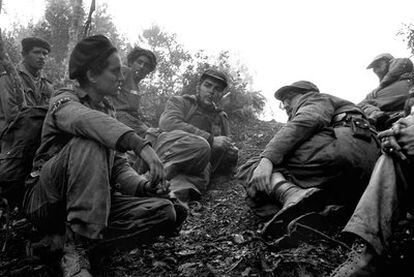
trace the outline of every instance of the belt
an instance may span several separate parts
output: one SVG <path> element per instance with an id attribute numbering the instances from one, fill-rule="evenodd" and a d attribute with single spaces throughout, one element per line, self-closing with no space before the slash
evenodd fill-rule
<path id="1" fill-rule="evenodd" d="M 343 113 L 336 114 L 333 118 L 332 121 L 333 124 L 336 124 L 341 122 L 346 121 L 350 118 L 363 118 L 363 115 L 358 113 L 343 112 Z"/>

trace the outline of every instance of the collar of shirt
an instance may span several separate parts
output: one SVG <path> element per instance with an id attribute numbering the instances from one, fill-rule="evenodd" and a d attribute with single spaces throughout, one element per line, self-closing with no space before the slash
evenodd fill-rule
<path id="1" fill-rule="evenodd" d="M 36 78 L 27 70 L 26 66 L 22 63 L 21 62 L 18 66 L 18 71 L 26 75 L 34 82 L 35 82 L 37 78 Z M 45 79 L 47 78 L 43 75 L 42 71 L 39 72 L 39 73 L 39 75 L 38 80 Z"/>
<path id="2" fill-rule="evenodd" d="M 87 103 L 88 105 L 89 106 L 93 108 L 101 111 L 114 110 L 112 103 L 108 99 L 107 97 L 104 97 L 102 101 L 98 103 L 92 102 L 87 93 L 81 87 L 77 86 L 76 86 L 74 90 L 75 90 L 75 93 L 78 97 L 82 103 Z"/>

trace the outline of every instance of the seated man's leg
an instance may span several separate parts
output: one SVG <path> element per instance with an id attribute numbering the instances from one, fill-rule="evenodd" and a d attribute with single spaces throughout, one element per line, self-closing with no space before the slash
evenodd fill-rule
<path id="1" fill-rule="evenodd" d="M 178 130 L 176 131 L 161 133 L 158 137 L 157 141 L 154 146 L 154 148 L 164 165 L 167 173 L 167 179 L 171 179 L 175 176 L 181 173 L 193 175 L 197 175 L 203 173 L 210 160 L 211 153 L 210 146 L 206 140 L 199 136 Z"/>
<path id="2" fill-rule="evenodd" d="M 351 218 L 342 232 L 352 235 L 356 239 L 355 247 L 358 247 L 359 251 L 350 251 L 349 258 L 346 262 L 336 269 L 332 276 L 338 277 L 345 276 L 351 276 L 351 274 L 360 274 L 354 276 L 360 276 L 362 274 L 374 274 L 378 266 L 378 258 L 384 254 L 389 244 L 393 229 L 401 214 L 401 201 L 406 193 L 404 178 L 400 178 L 401 173 L 399 165 L 389 155 L 382 155 L 378 160 L 372 173 L 370 181 L 359 202 Z"/>
<path id="3" fill-rule="evenodd" d="M 66 224 L 66 243 L 64 247 L 64 255 L 61 264 L 64 276 L 71 276 L 74 270 L 88 271 L 88 263 L 85 255 L 83 239 L 98 239 L 102 237 L 101 231 L 107 226 L 110 208 L 109 163 L 110 158 L 107 149 L 94 141 L 78 138 L 74 138 L 55 156 L 45 163 L 40 171 L 39 180 L 27 191 L 24 202 L 24 210 L 33 223 L 43 229 L 48 229 L 43 223 L 52 222 L 61 226 Z"/>
<path id="4" fill-rule="evenodd" d="M 238 157 L 238 149 L 237 147 L 232 145 L 229 149 L 224 150 L 212 148 L 211 160 L 212 170 L 213 174 L 226 175 L 230 175 L 231 177 L 234 173 L 235 168 L 237 167 Z"/>
<path id="5" fill-rule="evenodd" d="M 112 197 L 111 209 L 108 226 L 104 232 L 104 242 L 100 245 L 106 248 L 128 249 L 132 249 L 144 243 L 148 243 L 159 235 L 167 235 L 174 234 L 183 222 L 186 216 L 184 209 L 178 209 L 170 200 L 161 198 L 128 196 L 115 193 Z"/>
<path id="6" fill-rule="evenodd" d="M 210 181 L 211 167 L 209 163 L 205 168 L 204 172 L 198 175 L 180 174 L 177 175 L 170 180 L 170 189 L 173 196 L 177 198 L 181 201 L 186 203 L 192 200 L 196 200 L 200 199 L 202 194 L 204 194 L 207 188 Z"/>
<path id="7" fill-rule="evenodd" d="M 172 194 L 180 200 L 186 202 L 196 198 L 206 190 L 210 180 L 211 168 L 209 164 L 211 152 L 210 146 L 206 140 L 199 136 L 178 130 L 176 131 L 160 133 L 154 147 L 164 165 L 166 170 L 166 177 L 170 182 Z"/>

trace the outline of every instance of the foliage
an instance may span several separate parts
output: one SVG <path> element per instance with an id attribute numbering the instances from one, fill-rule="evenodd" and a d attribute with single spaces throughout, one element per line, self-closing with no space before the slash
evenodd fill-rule
<path id="1" fill-rule="evenodd" d="M 264 98 L 259 91 L 255 91 L 250 88 L 251 78 L 246 67 L 242 65 L 236 65 L 231 61 L 229 52 L 223 51 L 215 57 L 210 57 L 201 50 L 192 55 L 184 46 L 178 42 L 176 34 L 164 31 L 159 26 L 153 25 L 143 31 L 139 38 L 140 45 L 153 51 L 157 57 L 158 62 L 156 70 L 139 85 L 144 93 L 142 100 L 142 115 L 155 127 L 169 97 L 185 93 L 194 95 L 198 80 L 204 70 L 210 67 L 215 67 L 227 73 L 231 81 L 225 96 L 220 104 L 230 117 L 246 120 L 256 117 L 263 109 L 265 102 Z M 57 88 L 66 85 L 68 81 L 67 67 L 70 48 L 74 45 L 73 40 L 79 40 L 83 30 L 73 30 L 84 26 L 78 23 L 85 22 L 85 11 L 81 0 L 76 1 L 64 0 L 47 0 L 45 15 L 40 21 L 30 23 L 26 26 L 16 26 L 10 31 L 3 33 L 6 42 L 6 48 L 15 63 L 21 58 L 16 49 L 20 49 L 19 41 L 26 36 L 39 36 L 49 41 L 53 47 L 46 64 L 44 71 Z M 108 36 L 118 49 L 122 59 L 125 60 L 125 56 L 132 47 L 118 31 L 107 11 L 107 4 L 100 4 L 94 13 L 89 35 L 101 33 Z"/>
<path id="2" fill-rule="evenodd" d="M 6 48 L 14 63 L 21 59 L 16 54 L 16 49 L 21 49 L 20 42 L 22 38 L 29 36 L 36 36 L 44 38 L 52 44 L 52 50 L 43 72 L 53 81 L 56 87 L 61 87 L 68 83 L 67 67 L 69 54 L 69 45 L 73 45 L 70 40 L 71 25 L 75 16 L 82 22 L 85 22 L 85 12 L 83 8 L 80 11 L 76 10 L 74 1 L 66 0 L 47 0 L 47 3 L 44 18 L 35 23 L 31 22 L 26 26 L 13 26 L 12 30 L 3 33 L 6 44 Z M 107 4 L 98 5 L 93 17 L 90 35 L 102 33 L 108 36 L 121 51 L 123 53 L 122 49 L 127 49 L 126 39 L 119 35 L 113 22 L 107 11 Z M 78 30 L 77 34 L 82 34 L 82 30 Z M 83 29 L 82 23 L 78 28 Z M 75 9 L 78 14 L 73 14 Z M 79 41 L 80 37 L 74 38 Z"/>
<path id="3" fill-rule="evenodd" d="M 142 112 L 153 125 L 157 124 L 160 115 L 164 109 L 166 101 L 173 95 L 188 94 L 194 94 L 196 91 L 196 86 L 201 75 L 207 68 L 214 67 L 227 73 L 231 81 L 225 96 L 220 104 L 221 108 L 227 112 L 229 116 L 244 120 L 255 118 L 262 110 L 265 103 L 265 99 L 259 92 L 249 89 L 248 82 L 251 78 L 246 67 L 241 66 L 237 67 L 231 63 L 229 52 L 223 51 L 215 58 L 208 56 L 201 50 L 192 55 L 177 41 L 176 34 L 171 34 L 154 25 L 143 31 L 140 41 L 144 46 L 152 50 L 156 55 L 158 59 L 158 63 L 155 73 L 141 84 L 141 88 L 144 93 L 142 100 Z"/>
<path id="4" fill-rule="evenodd" d="M 411 50 L 412 55 L 414 55 L 414 24 L 410 23 L 411 24 L 405 24 L 403 28 L 399 31 L 399 35 L 404 37 L 404 39 L 407 44 L 407 48 Z"/>

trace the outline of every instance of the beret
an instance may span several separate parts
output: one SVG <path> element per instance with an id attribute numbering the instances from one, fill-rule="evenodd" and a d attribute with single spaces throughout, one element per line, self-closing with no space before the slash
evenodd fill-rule
<path id="1" fill-rule="evenodd" d="M 311 82 L 302 80 L 293 83 L 290 85 L 284 86 L 280 88 L 276 91 L 274 95 L 276 99 L 281 100 L 285 99 L 288 96 L 289 92 L 293 91 L 298 92 L 304 94 L 307 92 L 312 91 L 319 92 L 319 90 L 317 86 Z"/>
<path id="2" fill-rule="evenodd" d="M 25 37 L 27 38 L 23 38 L 21 42 L 23 52 L 27 52 L 31 50 L 34 47 L 40 47 L 46 49 L 49 53 L 51 50 L 51 45 L 45 40 L 38 37 Z"/>
<path id="3" fill-rule="evenodd" d="M 72 52 L 70 56 L 69 63 L 69 78 L 74 79 L 85 74 L 88 69 L 98 62 L 108 57 L 118 50 L 113 45 L 108 38 L 102 35 L 95 35 L 86 38 L 77 43 Z"/>

